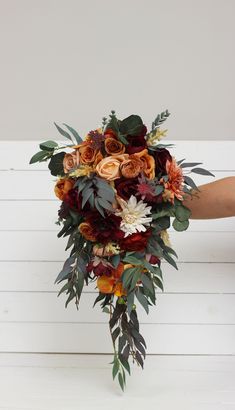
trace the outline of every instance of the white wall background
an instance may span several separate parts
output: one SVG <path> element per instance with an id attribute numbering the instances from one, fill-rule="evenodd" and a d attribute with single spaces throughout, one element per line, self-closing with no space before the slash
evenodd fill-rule
<path id="1" fill-rule="evenodd" d="M 1 52 L 0 77 L 0 139 L 46 139 L 58 136 L 52 122 L 68 122 L 83 134 L 99 125 L 103 116 L 114 108 L 120 117 L 139 112 L 148 126 L 158 112 L 168 108 L 172 115 L 167 124 L 170 139 L 215 140 L 235 139 L 234 105 L 235 87 L 234 77 L 235 67 L 234 41 L 235 29 L 234 20 L 235 0 L 63 0 L 0 0 L 0 48 Z"/>

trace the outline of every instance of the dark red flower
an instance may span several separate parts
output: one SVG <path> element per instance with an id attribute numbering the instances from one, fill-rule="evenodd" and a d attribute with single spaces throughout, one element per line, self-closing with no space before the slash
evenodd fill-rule
<path id="1" fill-rule="evenodd" d="M 138 178 L 129 178 L 131 179 L 123 178 L 119 178 L 114 181 L 116 190 L 117 190 L 117 194 L 122 198 L 127 201 L 131 196 L 132 195 L 134 195 L 135 196 L 138 190 L 137 186 L 138 182 Z"/>
<path id="2" fill-rule="evenodd" d="M 82 196 L 80 192 L 78 196 L 78 192 L 77 188 L 71 188 L 73 189 L 69 190 L 67 194 L 65 194 L 64 199 L 58 212 L 59 217 L 65 220 L 69 213 L 69 209 L 79 213 L 79 214 L 84 215 L 85 212 L 90 211 L 90 206 L 88 201 L 82 209 Z"/>
<path id="3" fill-rule="evenodd" d="M 148 240 L 151 234 L 151 230 L 150 229 L 145 232 L 135 233 L 124 238 L 118 241 L 121 248 L 122 249 L 128 251 L 142 251 L 146 248 Z"/>
<path id="4" fill-rule="evenodd" d="M 127 145 L 126 146 L 126 153 L 131 154 L 133 154 L 139 152 L 143 150 L 147 147 L 145 136 L 147 132 L 147 129 L 145 125 L 143 125 L 141 133 L 137 136 L 128 135 L 126 138 L 127 139 L 129 144 Z"/>
<path id="5" fill-rule="evenodd" d="M 100 215 L 98 211 L 88 213 L 86 217 L 86 222 L 90 223 L 93 229 L 94 236 L 95 236 L 97 241 L 103 244 L 107 244 L 108 242 L 117 241 L 124 237 L 124 232 L 120 230 L 121 217 L 119 217 L 111 213 L 104 218 Z"/>
<path id="6" fill-rule="evenodd" d="M 101 260 L 101 262 L 100 262 L 96 265 L 95 266 L 93 261 L 92 261 L 90 262 L 89 262 L 86 268 L 86 269 L 88 273 L 93 272 L 95 276 L 100 276 L 102 275 L 111 276 L 112 272 L 113 272 L 113 268 L 110 266 L 104 265 Z"/>
<path id="7" fill-rule="evenodd" d="M 166 162 L 167 160 L 172 161 L 172 157 L 169 151 L 165 148 L 160 148 L 154 151 L 151 151 L 151 154 L 154 156 L 156 165 L 156 174 L 163 173 L 161 174 L 166 174 Z"/>

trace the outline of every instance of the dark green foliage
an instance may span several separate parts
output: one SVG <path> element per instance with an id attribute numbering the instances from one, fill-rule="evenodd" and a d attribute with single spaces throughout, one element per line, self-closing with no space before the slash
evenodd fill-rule
<path id="1" fill-rule="evenodd" d="M 65 155 L 65 152 L 61 152 L 52 156 L 50 161 L 48 165 L 48 167 L 50 170 L 52 175 L 55 176 L 63 176 L 64 174 L 63 164 L 63 160 Z"/>

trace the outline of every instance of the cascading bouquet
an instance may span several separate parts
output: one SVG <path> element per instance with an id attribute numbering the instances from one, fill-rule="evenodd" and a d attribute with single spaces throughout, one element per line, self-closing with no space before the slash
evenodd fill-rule
<path id="1" fill-rule="evenodd" d="M 70 254 L 54 283 L 65 282 L 59 293 L 67 293 L 66 306 L 73 300 L 78 308 L 84 285 L 94 281 L 99 292 L 93 304 L 101 302 L 102 311 L 109 313 L 109 325 L 114 351 L 112 371 L 113 380 L 116 376 L 123 391 L 126 383 L 126 371 L 130 374 L 129 357 L 143 368 L 146 354 L 146 343 L 140 332 L 136 302 L 140 303 L 146 312 L 156 303 L 155 291 L 159 289 L 163 291 L 163 280 L 160 261 L 164 259 L 177 269 L 176 260 L 177 256 L 170 243 L 167 230 L 170 226 L 173 217 L 172 227 L 177 231 L 185 231 L 189 225 L 190 210 L 182 204 L 185 195 L 197 195 L 198 188 L 192 178 L 187 175 L 191 172 L 214 176 L 209 171 L 198 167 L 199 163 L 186 163 L 184 159 L 177 162 L 167 149 L 173 144 L 164 145 L 159 142 L 167 132 L 159 127 L 170 115 L 167 109 L 156 117 L 149 132 L 139 115 L 132 115 L 120 121 L 113 110 L 108 118 L 103 118 L 101 128 L 90 131 L 83 140 L 73 128 L 65 124 L 63 129 L 55 124 L 59 133 L 71 142 L 62 147 L 52 140 L 40 143 L 40 151 L 33 156 L 30 163 L 49 161 L 48 167 L 52 175 L 58 177 L 55 187 L 55 194 L 62 201 L 58 214 L 58 224 L 63 226 L 57 236 L 69 237 L 66 250 L 70 249 Z"/>

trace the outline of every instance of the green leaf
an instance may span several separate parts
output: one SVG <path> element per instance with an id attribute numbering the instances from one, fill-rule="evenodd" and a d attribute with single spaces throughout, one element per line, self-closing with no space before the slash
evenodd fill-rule
<path id="1" fill-rule="evenodd" d="M 130 366 L 128 362 L 129 361 L 125 359 L 123 354 L 122 353 L 119 357 L 121 362 L 123 366 L 127 371 L 129 374 L 130 376 Z M 129 346 L 127 345 L 126 347 L 128 348 Z"/>
<path id="2" fill-rule="evenodd" d="M 79 144 L 83 142 L 83 140 L 82 139 L 77 132 L 77 131 L 70 126 L 64 123 L 63 125 L 67 127 L 67 129 L 71 132 L 75 139 L 78 145 Z"/>
<path id="3" fill-rule="evenodd" d="M 127 288 L 132 279 L 132 278 L 134 274 L 138 269 L 139 268 L 133 267 L 131 268 L 129 268 L 125 269 L 121 277 L 121 281 L 122 281 L 124 289 L 125 288 Z"/>
<path id="4" fill-rule="evenodd" d="M 55 176 L 64 175 L 63 163 L 64 155 L 65 157 L 65 152 L 61 152 L 52 156 L 52 157 L 48 165 L 48 167 L 50 170 L 52 175 Z"/>
<path id="5" fill-rule="evenodd" d="M 180 221 L 179 220 L 175 218 L 172 224 L 173 228 L 177 231 L 182 231 L 187 230 L 188 226 L 189 226 L 189 222 L 188 220 Z"/>
<path id="6" fill-rule="evenodd" d="M 143 126 L 143 122 L 140 116 L 136 115 L 130 115 L 130 116 L 121 121 L 119 127 L 121 133 L 125 135 L 129 135 L 136 136 L 142 131 Z"/>
<path id="7" fill-rule="evenodd" d="M 59 126 L 54 122 L 54 124 L 61 135 L 73 142 L 73 141 L 69 133 L 65 131 Z"/>
<path id="8" fill-rule="evenodd" d="M 191 215 L 191 210 L 184 206 L 185 205 L 179 205 L 181 206 L 177 206 L 175 210 L 175 217 L 181 222 L 185 221 L 189 219 Z"/>
<path id="9" fill-rule="evenodd" d="M 83 208 L 90 197 L 90 196 L 94 196 L 94 192 L 93 189 L 89 188 L 87 188 L 85 187 L 82 192 L 82 208 Z"/>
<path id="10" fill-rule="evenodd" d="M 105 313 L 109 314 L 110 313 L 109 309 L 105 306 L 102 310 L 103 313 Z"/>
<path id="11" fill-rule="evenodd" d="M 186 162 L 181 164 L 181 168 L 191 167 L 202 164 L 201 162 Z"/>
<path id="12" fill-rule="evenodd" d="M 49 141 L 46 141 L 40 144 L 40 149 L 46 151 L 54 151 L 55 148 L 58 147 L 58 144 L 55 142 L 51 140 L 47 140 Z"/>
<path id="13" fill-rule="evenodd" d="M 116 267 L 117 269 L 118 264 L 119 266 L 120 260 L 120 255 L 119 254 L 112 256 L 111 261 L 111 262 L 115 269 Z"/>
<path id="14" fill-rule="evenodd" d="M 139 302 L 143 307 L 147 314 L 149 313 L 149 306 L 148 301 L 141 291 L 140 290 L 139 288 L 135 293 L 138 301 L 139 301 Z"/>
<path id="15" fill-rule="evenodd" d="M 209 171 L 205 169 L 197 167 L 198 168 L 195 168 L 191 169 L 191 173 L 192 172 L 203 175 L 208 176 L 214 176 L 212 177 L 216 176 Z"/>
<path id="16" fill-rule="evenodd" d="M 130 317 L 130 315 L 133 307 L 134 301 L 134 297 L 135 295 L 134 290 L 130 292 L 129 292 L 127 296 L 127 310 Z"/>
<path id="17" fill-rule="evenodd" d="M 151 292 L 149 293 L 155 294 L 155 292 L 154 288 L 153 283 L 150 279 L 146 274 L 142 274 L 141 279 L 142 282 L 145 288 L 146 288 Z"/>
<path id="18" fill-rule="evenodd" d="M 112 333 L 112 337 L 114 341 L 116 340 L 120 333 L 120 327 L 117 327 Z"/>
<path id="19" fill-rule="evenodd" d="M 32 156 L 32 158 L 30 160 L 29 164 L 34 164 L 32 163 L 40 162 L 44 159 L 49 155 L 49 153 L 44 151 L 40 151 L 38 152 Z"/>
<path id="20" fill-rule="evenodd" d="M 198 187 L 197 186 L 191 177 L 184 175 L 184 182 L 192 188 L 198 191 L 199 191 Z"/>
<path id="21" fill-rule="evenodd" d="M 169 263 L 177 270 L 178 270 L 178 269 L 177 265 L 175 261 L 167 252 L 163 252 L 163 256 L 165 260 Z"/>
<path id="22" fill-rule="evenodd" d="M 125 136 L 121 135 L 123 134 L 118 133 L 118 138 L 124 145 L 128 145 L 129 143 L 127 139 L 126 140 Z"/>
<path id="23" fill-rule="evenodd" d="M 119 363 L 118 359 L 114 359 L 114 362 L 112 370 L 112 374 L 113 380 L 114 380 L 119 370 Z"/>
<path id="24" fill-rule="evenodd" d="M 118 380 L 122 390 L 124 391 L 124 382 L 123 377 L 121 373 L 119 373 L 118 376 Z"/>
<path id="25" fill-rule="evenodd" d="M 125 256 L 124 260 L 123 258 L 123 262 L 129 263 L 135 265 L 140 266 L 138 265 L 142 265 L 142 261 L 131 255 L 127 256 Z"/>

